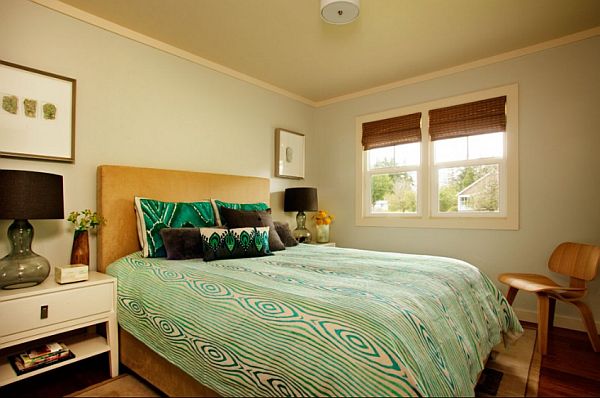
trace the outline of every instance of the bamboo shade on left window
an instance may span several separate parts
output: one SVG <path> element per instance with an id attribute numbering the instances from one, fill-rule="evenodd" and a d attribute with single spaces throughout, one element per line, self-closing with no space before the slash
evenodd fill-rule
<path id="1" fill-rule="evenodd" d="M 421 142 L 421 112 L 417 113 L 369 122 L 363 123 L 362 128 L 362 140 L 363 150 L 416 142 Z"/>

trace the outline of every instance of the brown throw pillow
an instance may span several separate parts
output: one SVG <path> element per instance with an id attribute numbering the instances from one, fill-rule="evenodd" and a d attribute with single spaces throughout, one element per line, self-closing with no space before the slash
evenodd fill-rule
<path id="1" fill-rule="evenodd" d="M 167 259 L 172 260 L 179 260 L 197 258 L 202 258 L 203 256 L 201 235 L 199 228 L 162 228 L 160 232 L 167 255 Z"/>
<path id="2" fill-rule="evenodd" d="M 271 252 L 275 251 L 284 250 L 285 246 L 281 240 L 274 226 L 271 214 L 267 211 L 258 211 L 256 210 L 246 211 L 231 209 L 222 206 L 220 209 L 223 220 L 221 221 L 229 228 L 260 227 L 265 226 L 269 226 L 269 247 Z"/>
<path id="3" fill-rule="evenodd" d="M 274 221 L 274 225 L 277 232 L 279 236 L 281 241 L 284 243 L 285 247 L 289 247 L 298 245 L 298 243 L 295 238 L 294 238 L 288 223 L 286 222 L 282 222 Z"/>

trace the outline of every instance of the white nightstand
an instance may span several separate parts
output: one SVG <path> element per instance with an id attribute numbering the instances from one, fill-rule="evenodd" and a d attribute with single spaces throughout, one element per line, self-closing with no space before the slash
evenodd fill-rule
<path id="1" fill-rule="evenodd" d="M 10 290 L 0 290 L 0 373 L 0 386 L 30 377 L 89 357 L 108 352 L 111 376 L 118 376 L 118 340 L 116 314 L 116 294 L 117 282 L 115 278 L 98 272 L 89 272 L 89 280 L 70 284 L 61 285 L 54 282 L 54 275 L 50 275 L 42 284 L 29 288 Z M 6 356 L 22 351 L 31 342 L 32 347 L 46 341 L 52 341 L 52 336 L 71 331 L 87 328 L 87 332 L 61 339 L 76 356 L 70 359 L 17 376 Z M 106 324 L 106 337 L 96 334 L 94 325 Z"/>

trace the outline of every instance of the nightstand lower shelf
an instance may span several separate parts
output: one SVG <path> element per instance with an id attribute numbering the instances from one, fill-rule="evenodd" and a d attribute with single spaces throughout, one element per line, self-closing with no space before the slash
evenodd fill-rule
<path id="1" fill-rule="evenodd" d="M 0 386 L 8 384 L 31 377 L 44 372 L 63 366 L 103 353 L 109 352 L 111 348 L 104 337 L 96 334 L 87 334 L 85 335 L 79 335 L 65 339 L 61 339 L 74 354 L 75 358 L 67 360 L 20 375 L 17 375 L 9 362 L 8 357 L 4 356 L 0 358 Z"/>

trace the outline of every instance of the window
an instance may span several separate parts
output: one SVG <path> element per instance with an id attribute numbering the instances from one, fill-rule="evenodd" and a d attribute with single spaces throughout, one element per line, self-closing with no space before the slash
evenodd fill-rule
<path id="1" fill-rule="evenodd" d="M 368 212 L 372 214 L 405 214 L 414 215 L 418 213 L 418 174 L 420 162 L 420 153 L 421 129 L 420 125 L 421 113 L 416 113 L 363 123 L 362 136 L 361 142 L 367 156 L 365 177 Z"/>
<path id="2" fill-rule="evenodd" d="M 507 86 L 357 118 L 357 225 L 380 226 L 518 229 L 518 192 L 517 85 Z"/>

